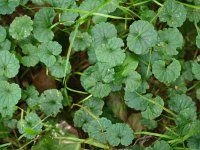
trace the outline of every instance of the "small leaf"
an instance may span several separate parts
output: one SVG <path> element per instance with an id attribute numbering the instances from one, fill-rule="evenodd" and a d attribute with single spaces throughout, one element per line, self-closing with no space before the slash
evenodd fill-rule
<path id="1" fill-rule="evenodd" d="M 130 50 L 131 51 L 137 54 L 144 54 L 148 53 L 149 49 L 155 45 L 157 41 L 157 33 L 154 28 L 152 24 L 151 25 L 148 21 L 144 21 L 140 20 L 134 22 L 130 25 L 129 32 L 127 40 L 127 44 Z"/>
<path id="2" fill-rule="evenodd" d="M 106 44 L 108 41 L 108 39 L 112 39 L 110 38 L 118 36 L 117 35 L 117 31 L 114 25 L 110 23 L 106 22 L 107 23 L 102 22 L 104 23 L 100 23 L 94 26 L 91 31 L 92 38 L 94 39 L 94 44 L 97 45 Z"/>
<path id="3" fill-rule="evenodd" d="M 40 50 L 39 55 L 41 63 L 42 62 L 48 67 L 50 67 L 56 63 L 56 57 L 54 56 L 58 56 L 61 53 L 62 49 L 62 47 L 58 42 L 54 41 L 48 41 L 50 42 L 43 43 L 40 45 L 39 45 L 38 49 Z"/>
<path id="4" fill-rule="evenodd" d="M 199 87 L 196 91 L 196 96 L 199 101 L 200 99 L 200 89 Z"/>
<path id="5" fill-rule="evenodd" d="M 15 9 L 19 4 L 19 0 L 1 0 L 0 3 L 0 14 L 4 15 L 13 13 L 15 10 Z"/>
<path id="6" fill-rule="evenodd" d="M 165 141 L 161 141 L 163 140 L 159 141 L 156 141 L 153 145 L 152 147 L 145 148 L 145 150 L 162 150 L 160 149 L 165 150 L 172 150 L 172 149 L 169 144 Z"/>
<path id="7" fill-rule="evenodd" d="M 27 56 L 23 56 L 21 60 L 21 63 L 25 66 L 29 67 L 33 67 L 37 64 L 39 63 L 39 51 L 38 47 L 35 46 L 31 44 L 26 44 L 22 46 L 22 52 Z"/>
<path id="8" fill-rule="evenodd" d="M 161 82 L 168 83 L 172 83 L 170 82 L 174 81 L 180 76 L 181 66 L 178 60 L 173 59 L 173 61 L 168 65 L 166 65 L 165 61 L 161 60 L 156 61 L 153 63 L 152 70 L 155 77 Z"/>
<path id="9" fill-rule="evenodd" d="M 164 6 L 159 8 L 159 12 L 158 15 L 161 22 L 167 22 L 167 24 L 171 27 L 179 27 L 183 25 L 183 23 L 186 19 L 187 12 L 183 5 L 181 4 L 180 4 L 174 0 L 167 0 L 164 4 Z"/>
<path id="10" fill-rule="evenodd" d="M 0 105 L 1 103 L 0 108 L 0 114 L 1 112 L 2 116 L 5 116 L 5 118 L 8 114 L 8 116 L 12 116 L 12 115 L 14 112 L 14 108 L 16 104 L 17 104 L 21 97 L 21 90 L 19 86 L 20 85 L 18 85 L 14 83 L 10 84 L 6 81 L 0 81 Z"/>
<path id="11" fill-rule="evenodd" d="M 8 78 L 12 78 L 16 76 L 19 71 L 20 65 L 19 66 L 19 62 L 16 58 L 15 55 L 7 51 L 0 51 L 0 75 L 3 75 L 7 77 Z"/>
<path id="12" fill-rule="evenodd" d="M 127 146 L 131 144 L 133 139 L 134 139 L 133 131 L 127 124 L 121 123 L 115 123 L 117 124 L 113 124 L 109 129 L 108 127 L 107 135 L 107 139 L 110 145 L 115 146 L 119 146 L 117 145 L 121 144 L 125 146 Z"/>
<path id="13" fill-rule="evenodd" d="M 38 41 L 43 42 L 51 41 L 53 39 L 54 35 L 55 34 L 51 31 L 50 27 L 52 26 L 53 20 L 56 15 L 53 9 L 49 8 L 41 8 L 43 9 L 39 9 L 41 10 L 35 14 L 34 19 L 34 23 L 33 28 L 34 26 L 33 34 L 34 32 L 34 36 Z"/>
<path id="14" fill-rule="evenodd" d="M 40 106 L 42 111 L 47 115 L 51 115 L 55 116 L 61 111 L 59 110 L 63 108 L 62 103 L 63 97 L 61 93 L 61 92 L 56 89 L 48 89 L 50 90 L 45 90 L 40 97 Z"/>
<path id="15" fill-rule="evenodd" d="M 2 42 L 0 42 L 0 51 L 9 51 L 11 48 L 11 42 L 7 39 L 6 39 Z"/>
<path id="16" fill-rule="evenodd" d="M 193 136 L 187 140 L 187 146 L 192 149 L 200 149 L 200 134 Z"/>
<path id="17" fill-rule="evenodd" d="M 108 94 L 111 92 L 111 87 L 110 83 L 113 81 L 114 73 L 115 73 L 113 68 L 110 68 L 107 64 L 99 63 L 94 66 L 90 66 L 90 67 L 86 69 L 81 77 L 81 83 L 84 88 L 88 91 L 95 97 L 102 98 L 109 95 Z"/>
<path id="18" fill-rule="evenodd" d="M 21 40 L 27 37 L 31 34 L 31 32 L 33 29 L 33 22 L 29 16 L 25 15 L 24 16 L 16 17 L 11 24 L 9 30 L 10 35 L 15 39 L 20 40 Z"/>
<path id="19" fill-rule="evenodd" d="M 73 47 L 75 51 L 83 51 L 87 49 L 89 46 L 90 48 L 91 42 L 92 44 L 92 39 L 90 35 L 86 32 L 84 32 L 78 31 L 75 38 L 73 45 Z M 71 44 L 73 37 L 74 39 L 74 32 L 75 31 L 71 32 L 69 39 L 69 40 Z"/>
<path id="20" fill-rule="evenodd" d="M 193 62 L 192 65 L 192 72 L 197 80 L 200 80 L 200 64 L 196 63 L 198 62 Z"/>
<path id="21" fill-rule="evenodd" d="M 21 134 L 24 134 L 25 137 L 29 139 L 32 139 L 38 135 L 42 130 L 42 122 L 41 120 L 36 113 L 32 112 L 28 113 L 25 117 L 25 119 L 23 119 L 19 120 L 17 125 L 18 129 Z"/>
<path id="22" fill-rule="evenodd" d="M 110 39 L 109 39 L 107 44 L 103 44 L 100 46 L 99 46 L 95 49 L 95 53 L 98 61 L 101 62 L 109 64 L 112 67 L 117 66 L 123 63 L 123 62 L 125 58 L 125 54 L 121 48 L 121 47 L 125 46 L 124 45 L 123 41 L 119 38 L 114 37 Z"/>

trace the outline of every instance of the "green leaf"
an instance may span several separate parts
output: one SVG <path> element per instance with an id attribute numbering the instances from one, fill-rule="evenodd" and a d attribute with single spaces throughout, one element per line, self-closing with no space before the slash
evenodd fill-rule
<path id="1" fill-rule="evenodd" d="M 41 5 L 43 5 L 44 4 L 46 0 L 31 0 L 34 4 Z"/>
<path id="2" fill-rule="evenodd" d="M 7 39 L 6 39 L 2 42 L 0 42 L 0 51 L 9 51 L 11 48 L 11 42 Z"/>
<path id="3" fill-rule="evenodd" d="M 198 23 L 200 20 L 200 10 L 199 9 L 187 8 L 187 13 L 188 11 L 187 16 L 188 20 L 189 18 L 189 21 Z"/>
<path id="4" fill-rule="evenodd" d="M 180 94 L 182 95 L 173 95 L 168 102 L 169 108 L 175 112 L 178 113 L 183 110 L 189 108 L 187 109 L 191 109 L 196 110 L 196 106 L 194 102 L 192 101 L 191 97 L 188 96 L 184 94 Z"/>
<path id="5" fill-rule="evenodd" d="M 145 150 L 162 150 L 160 149 L 165 150 L 172 150 L 172 149 L 169 144 L 165 141 L 161 141 L 163 140 L 159 141 L 156 141 L 153 145 L 152 147 L 145 148 Z"/>
<path id="6" fill-rule="evenodd" d="M 50 67 L 49 68 L 51 75 L 57 78 L 62 78 L 69 74 L 71 71 L 71 67 L 70 63 L 68 63 L 67 70 L 67 72 L 65 72 L 66 62 L 66 60 L 59 56 L 56 61 L 55 64 Z"/>
<path id="7" fill-rule="evenodd" d="M 178 53 L 177 48 L 181 48 L 183 45 L 183 37 L 182 35 L 177 28 L 165 28 L 164 30 L 160 30 L 158 33 L 158 44 L 156 48 L 154 49 L 156 50 L 165 53 L 163 54 L 172 55 L 177 55 Z M 172 35 L 174 36 L 171 36 Z"/>
<path id="8" fill-rule="evenodd" d="M 0 75 L 3 75 L 8 78 L 12 78 L 16 76 L 18 74 L 19 70 L 20 67 L 19 62 L 16 58 L 15 55 L 7 51 L 0 51 Z"/>
<path id="9" fill-rule="evenodd" d="M 170 82 L 174 81 L 180 76 L 181 66 L 178 60 L 174 59 L 173 60 L 170 64 L 166 65 L 165 61 L 161 60 L 156 61 L 153 63 L 152 70 L 155 77 L 161 82 L 168 83 L 172 83 Z"/>
<path id="10" fill-rule="evenodd" d="M 7 33 L 5 28 L 0 25 L 0 36 L 1 34 L 0 39 L 0 43 L 4 41 L 6 39 Z"/>
<path id="11" fill-rule="evenodd" d="M 163 110 L 162 108 L 148 101 L 148 105 L 146 109 L 146 110 L 141 113 L 144 118 L 148 119 L 152 120 L 150 119 L 154 119 L 160 116 Z M 157 97 L 151 100 L 155 101 L 155 103 L 159 104 L 159 105 L 164 107 L 164 102 L 161 97 L 157 96 Z"/>
<path id="12" fill-rule="evenodd" d="M 152 24 L 151 25 L 148 21 L 144 21 L 140 20 L 132 23 L 129 28 L 129 32 L 127 40 L 127 43 L 129 50 L 137 54 L 144 54 L 148 53 L 149 49 L 154 46 L 157 42 L 157 33 Z"/>
<path id="13" fill-rule="evenodd" d="M 26 138 L 31 139 L 35 138 L 42 130 L 42 122 L 41 120 L 36 113 L 32 112 L 28 113 L 25 117 L 25 119 L 23 119 L 19 120 L 17 125 L 19 132 L 25 136 Z"/>
<path id="14" fill-rule="evenodd" d="M 181 4 L 180 4 L 174 0 L 167 0 L 164 4 L 164 6 L 159 8 L 159 12 L 158 15 L 161 22 L 167 22 L 167 24 L 171 27 L 179 27 L 183 25 L 183 23 L 186 19 L 187 12 L 183 5 Z"/>
<path id="15" fill-rule="evenodd" d="M 109 64 L 109 66 L 113 67 L 122 64 L 125 58 L 125 54 L 121 48 L 121 47 L 125 46 L 124 45 L 123 41 L 119 38 L 114 37 L 110 39 L 109 39 L 107 44 L 103 44 L 100 46 L 99 46 L 95 49 L 95 53 L 98 61 L 101 62 Z"/>
<path id="16" fill-rule="evenodd" d="M 196 37 L 196 44 L 197 48 L 200 48 L 200 35 L 199 33 Z"/>
<path id="17" fill-rule="evenodd" d="M 19 0 L 1 0 L 0 3 L 0 14 L 4 15 L 13 13 L 15 10 L 15 9 L 19 4 Z"/>
<path id="18" fill-rule="evenodd" d="M 16 83 L 11 83 L 11 84 L 6 81 L 0 81 L 0 105 L 1 103 L 0 108 L 0 112 L 3 117 L 6 117 L 8 114 L 8 116 L 12 116 L 12 113 L 13 115 L 15 105 L 17 104 L 21 97 L 21 90 L 19 86 L 20 85 L 14 84 Z"/>
<path id="19" fill-rule="evenodd" d="M 131 92 L 138 89 L 141 83 L 141 76 L 138 72 L 134 71 L 130 71 L 129 73 L 124 80 L 123 83 L 125 83 L 125 89 L 124 87 L 125 91 L 127 91 Z"/>
<path id="20" fill-rule="evenodd" d="M 86 124 L 84 124 L 85 128 L 87 128 L 86 132 L 87 131 L 89 135 L 89 137 L 93 138 L 101 143 L 105 144 L 106 142 L 107 144 L 107 131 L 111 126 L 112 125 L 111 121 L 106 118 L 103 117 L 103 118 L 98 119 L 98 122 L 97 120 L 93 120 L 89 122 Z"/>
<path id="21" fill-rule="evenodd" d="M 193 62 L 192 65 L 192 72 L 197 80 L 200 80 L 200 64 L 197 63 L 199 62 Z"/>
<path id="22" fill-rule="evenodd" d="M 121 123 L 115 123 L 117 124 L 113 124 L 109 129 L 108 127 L 107 134 L 107 139 L 110 145 L 115 146 L 119 146 L 117 145 L 121 144 L 125 146 L 127 146 L 131 144 L 133 139 L 134 139 L 133 131 L 127 124 Z"/>
<path id="23" fill-rule="evenodd" d="M 199 101 L 200 99 L 200 89 L 199 87 L 196 91 L 196 96 Z"/>
<path id="24" fill-rule="evenodd" d="M 82 51 L 86 50 L 89 46 L 90 48 L 91 42 L 92 44 L 92 39 L 90 35 L 86 32 L 84 32 L 78 31 L 75 38 L 73 45 L 74 50 L 77 51 Z M 70 33 L 70 35 L 69 39 L 70 43 L 71 43 L 74 37 L 74 31 Z"/>
<path id="25" fill-rule="evenodd" d="M 34 23 L 33 28 L 34 26 L 33 34 L 34 32 L 34 36 L 38 41 L 43 42 L 51 41 L 53 39 L 54 35 L 54 34 L 51 30 L 50 28 L 52 25 L 54 18 L 56 15 L 53 9 L 49 8 L 41 8 L 43 9 L 39 9 L 41 10 L 35 14 L 34 19 Z"/>
<path id="26" fill-rule="evenodd" d="M 147 108 L 148 104 L 147 100 L 136 92 L 135 91 L 131 92 L 125 91 L 125 95 L 124 98 L 125 102 L 128 107 L 133 108 L 136 110 L 141 110 L 143 111 Z M 145 95 L 145 97 L 147 96 L 149 95 Z"/>
<path id="27" fill-rule="evenodd" d="M 29 107 L 33 109 L 34 107 L 38 105 L 40 100 L 39 99 L 39 93 L 33 85 L 29 86 L 26 88 L 27 89 L 23 91 L 23 98 L 27 100 L 26 101 Z"/>
<path id="28" fill-rule="evenodd" d="M 9 32 L 10 34 L 14 39 L 21 40 L 27 37 L 31 34 L 31 32 L 33 29 L 33 22 L 29 16 L 25 15 L 24 16 L 16 17 L 10 25 Z"/>
<path id="29" fill-rule="evenodd" d="M 191 81 L 195 78 L 194 77 L 192 73 L 192 61 L 185 61 L 183 65 L 183 70 L 182 75 L 185 80 L 187 80 Z"/>
<path id="30" fill-rule="evenodd" d="M 39 55 L 41 63 L 42 62 L 48 67 L 50 67 L 56 63 L 56 56 L 58 56 L 61 52 L 62 51 L 62 47 L 58 42 L 54 41 L 48 41 L 50 42 L 43 43 L 40 45 L 39 45 L 38 49 L 40 50 Z"/>
<path id="31" fill-rule="evenodd" d="M 99 63 L 94 66 L 91 66 L 86 69 L 81 77 L 81 83 L 84 88 L 88 91 L 95 97 L 102 98 L 109 95 L 108 94 L 111 92 L 111 87 L 110 83 L 113 81 L 114 73 L 115 73 L 113 68 L 110 68 L 107 64 Z"/>
<path id="32" fill-rule="evenodd" d="M 66 0 L 68 1 L 64 0 L 46 0 L 46 2 L 50 4 L 54 7 L 64 8 L 68 8 L 76 1 L 74 0 Z"/>
<path id="33" fill-rule="evenodd" d="M 26 55 L 22 57 L 21 62 L 24 66 L 31 67 L 33 67 L 38 64 L 40 59 L 39 58 L 39 51 L 38 47 L 35 46 L 31 44 L 26 44 L 22 46 L 22 52 Z"/>
<path id="34" fill-rule="evenodd" d="M 193 136 L 187 140 L 187 146 L 192 149 L 200 149 L 200 134 Z"/>
<path id="35" fill-rule="evenodd" d="M 107 40 L 110 39 L 114 37 L 117 37 L 117 31 L 114 25 L 110 23 L 106 22 L 107 23 L 102 22 L 104 23 L 100 23 L 94 26 L 91 31 L 92 39 L 93 37 L 95 46 L 98 45 L 105 44 L 109 41 Z"/>
<path id="36" fill-rule="evenodd" d="M 40 99 L 40 107 L 43 112 L 47 115 L 51 115 L 55 116 L 60 112 L 61 111 L 59 110 L 63 108 L 62 103 L 63 98 L 62 94 L 59 90 L 55 89 L 48 89 L 50 90 L 46 90 L 41 94 Z"/>

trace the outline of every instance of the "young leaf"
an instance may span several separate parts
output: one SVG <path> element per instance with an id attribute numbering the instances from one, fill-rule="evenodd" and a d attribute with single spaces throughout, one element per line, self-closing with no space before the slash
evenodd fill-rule
<path id="1" fill-rule="evenodd" d="M 94 66 L 90 66 L 90 67 L 86 69 L 81 77 L 81 83 L 84 88 L 88 91 L 95 97 L 102 98 L 109 95 L 108 94 L 111 92 L 111 87 L 110 83 L 113 81 L 114 73 L 115 73 L 113 68 L 110 68 L 107 64 L 99 63 Z"/>
<path id="2" fill-rule="evenodd" d="M 167 24 L 171 27 L 179 27 L 183 25 L 183 23 L 186 19 L 187 12 L 183 5 L 181 4 L 180 4 L 174 0 L 167 0 L 164 4 L 164 6 L 159 8 L 159 12 L 158 15 L 161 22 L 167 22 Z"/>
<path id="3" fill-rule="evenodd" d="M 147 150 L 162 150 L 160 149 L 165 150 L 172 150 L 172 149 L 169 144 L 165 141 L 156 141 L 153 145 L 152 147 L 148 147 L 144 149 Z"/>
<path id="4" fill-rule="evenodd" d="M 56 89 L 48 89 L 50 90 L 45 90 L 40 97 L 40 107 L 43 112 L 47 115 L 51 115 L 56 116 L 56 115 L 61 111 L 59 110 L 63 108 L 62 103 L 63 97 L 61 92 Z"/>
<path id="5" fill-rule="evenodd" d="M 189 20 L 189 21 L 198 23 L 200 20 L 200 10 L 199 9 L 195 9 L 191 8 L 188 7 L 187 10 L 188 14 L 187 12 L 187 17 Z"/>
<path id="6" fill-rule="evenodd" d="M 170 82 L 174 81 L 180 76 L 181 66 L 178 60 L 174 59 L 173 60 L 169 65 L 166 65 L 165 61 L 161 60 L 156 61 L 153 63 L 152 70 L 155 77 L 161 82 L 168 83 L 172 83 Z"/>
<path id="7" fill-rule="evenodd" d="M 199 62 L 193 62 L 192 65 L 192 72 L 197 80 L 200 80 L 200 64 L 197 63 Z"/>
<path id="8" fill-rule="evenodd" d="M 0 105 L 1 103 L 0 108 L 0 112 L 2 115 L 3 116 L 8 116 L 6 115 L 12 116 L 12 113 L 13 115 L 15 105 L 17 104 L 21 97 L 21 90 L 19 86 L 20 85 L 18 85 L 14 83 L 10 84 L 6 81 L 0 81 Z"/>
<path id="9" fill-rule="evenodd" d="M 154 48 L 158 51 L 160 51 L 164 53 L 164 54 L 171 55 L 177 55 L 178 53 L 177 48 L 181 48 L 183 44 L 183 37 L 182 35 L 177 28 L 165 28 L 164 30 L 160 30 L 158 33 L 158 44 L 156 48 Z M 170 35 L 174 34 L 173 35 L 173 36 Z"/>
<path id="10" fill-rule="evenodd" d="M 105 44 L 109 41 L 107 40 L 110 39 L 113 37 L 117 37 L 117 31 L 114 25 L 110 23 L 106 22 L 107 23 L 102 22 L 104 23 L 100 23 L 94 26 L 91 31 L 92 38 L 94 39 L 94 44 L 97 45 Z"/>
<path id="11" fill-rule="evenodd" d="M 32 139 L 38 135 L 42 130 L 42 122 L 41 120 L 36 113 L 32 112 L 28 113 L 25 117 L 25 119 L 22 119 L 18 121 L 17 127 L 20 133 L 23 134 L 24 134 L 25 137 L 29 139 Z"/>
<path id="12" fill-rule="evenodd" d="M 117 66 L 123 63 L 123 62 L 125 58 L 125 54 L 121 48 L 121 47 L 125 46 L 124 45 L 123 41 L 119 38 L 114 37 L 110 39 L 109 39 L 107 44 L 103 44 L 100 46 L 99 46 L 95 49 L 95 53 L 98 61 L 101 62 L 109 64 L 112 67 Z"/>
<path id="13" fill-rule="evenodd" d="M 39 55 L 40 61 L 44 63 L 47 67 L 50 67 L 56 63 L 56 57 L 54 56 L 58 56 L 61 52 L 62 51 L 62 47 L 58 42 L 54 41 L 48 41 L 50 42 L 43 43 L 40 45 L 39 45 L 38 49 L 40 50 Z"/>
<path id="14" fill-rule="evenodd" d="M 19 0 L 1 0 L 0 3 L 0 14 L 4 15 L 13 13 L 15 10 L 15 9 L 19 4 Z"/>
<path id="15" fill-rule="evenodd" d="M 134 22 L 130 25 L 129 32 L 127 40 L 127 44 L 130 50 L 135 53 L 138 54 L 144 54 L 148 53 L 149 49 L 155 45 L 157 41 L 157 33 L 154 28 L 152 24 L 151 25 L 148 21 L 144 21 L 140 20 Z"/>
<path id="16" fill-rule="evenodd" d="M 38 47 L 35 46 L 31 44 L 26 44 L 22 46 L 22 52 L 27 56 L 23 56 L 21 60 L 21 63 L 25 66 L 29 67 L 33 67 L 39 63 L 39 51 Z"/>
<path id="17" fill-rule="evenodd" d="M 1 34 L 0 39 L 0 43 L 4 41 L 6 39 L 7 33 L 5 28 L 0 25 L 0 36 Z"/>
<path id="18" fill-rule="evenodd" d="M 0 51 L 9 51 L 11 48 L 11 42 L 7 39 L 6 39 L 2 42 L 0 42 Z"/>
<path id="19" fill-rule="evenodd" d="M 43 9 L 39 9 L 41 10 L 35 14 L 34 19 L 34 26 L 33 24 L 34 30 L 33 29 L 34 36 L 38 41 L 43 42 L 51 41 L 53 39 L 54 35 L 54 34 L 51 30 L 50 28 L 52 24 L 53 20 L 56 15 L 53 9 L 49 8 L 41 8 Z"/>
<path id="20" fill-rule="evenodd" d="M 65 73 L 65 69 L 66 65 L 65 67 L 66 60 L 59 56 L 56 61 L 55 64 L 50 67 L 49 68 L 51 75 L 58 78 L 62 78 L 69 74 L 71 71 L 71 67 L 70 63 L 68 63 L 66 75 Z"/>
<path id="21" fill-rule="evenodd" d="M 187 109 L 191 109 L 196 110 L 196 108 L 195 104 L 190 97 L 184 94 L 180 95 L 178 95 L 172 96 L 168 102 L 168 103 L 170 110 L 172 110 L 177 113 L 178 113 L 183 110 L 189 108 Z"/>
<path id="22" fill-rule="evenodd" d="M 200 89 L 199 87 L 196 91 L 196 96 L 199 101 L 200 99 Z"/>
<path id="23" fill-rule="evenodd" d="M 0 51 L 0 75 L 3 75 L 8 78 L 12 78 L 16 76 L 18 72 L 20 67 L 19 62 L 15 56 L 15 55 L 7 51 Z"/>
<path id="24" fill-rule="evenodd" d="M 127 124 L 121 123 L 115 123 L 117 124 L 113 124 L 109 129 L 108 127 L 107 134 L 107 139 L 110 145 L 115 146 L 119 146 L 117 145 L 121 144 L 125 146 L 127 146 L 131 144 L 133 139 L 134 139 L 133 131 Z"/>
<path id="25" fill-rule="evenodd" d="M 111 121 L 106 118 L 103 117 L 103 118 L 98 119 L 98 122 L 97 120 L 93 120 L 89 122 L 86 124 L 83 125 L 85 126 L 87 133 L 88 131 L 89 137 L 91 137 L 100 142 L 101 143 L 105 143 L 103 144 L 107 143 L 107 131 L 111 126 L 112 125 Z"/>
<path id="26" fill-rule="evenodd" d="M 33 29 L 33 22 L 29 16 L 25 15 L 24 16 L 16 17 L 10 25 L 9 32 L 10 34 L 14 39 L 21 40 L 27 37 L 31 34 L 31 32 Z"/>
<path id="27" fill-rule="evenodd" d="M 92 44 L 92 39 L 90 35 L 86 32 L 84 32 L 78 31 L 75 38 L 73 45 L 73 47 L 75 51 L 83 51 L 87 49 L 89 46 L 90 48 L 91 42 Z M 71 44 L 73 37 L 74 39 L 74 31 L 70 33 L 70 35 L 69 40 Z"/>

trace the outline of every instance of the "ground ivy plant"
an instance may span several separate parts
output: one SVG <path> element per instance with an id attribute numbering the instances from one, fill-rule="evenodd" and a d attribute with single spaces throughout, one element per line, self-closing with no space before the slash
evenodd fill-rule
<path id="1" fill-rule="evenodd" d="M 200 39 L 200 0 L 194 0 L 0 0 L 0 149 L 5 150 L 28 149 L 37 150 L 79 150 L 83 149 L 138 150 L 200 150 Z"/>

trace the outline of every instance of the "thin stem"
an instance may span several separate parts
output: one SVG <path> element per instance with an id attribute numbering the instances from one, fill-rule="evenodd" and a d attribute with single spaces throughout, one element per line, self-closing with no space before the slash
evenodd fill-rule
<path id="1" fill-rule="evenodd" d="M 153 2 L 162 7 L 164 5 L 162 4 L 156 0 L 153 0 Z"/>
<path id="2" fill-rule="evenodd" d="M 149 135 L 158 137 L 168 139 L 174 139 L 174 137 L 162 134 L 150 132 L 146 132 L 145 131 L 141 132 L 136 132 L 133 134 L 138 135 Z"/>
<path id="3" fill-rule="evenodd" d="M 186 92 L 190 91 L 200 84 L 200 81 L 197 81 L 193 86 L 186 90 L 188 91 Z"/>
<path id="4" fill-rule="evenodd" d="M 72 89 L 66 86 L 66 89 L 72 92 L 82 94 L 90 94 L 87 92 L 85 92 Z"/>

